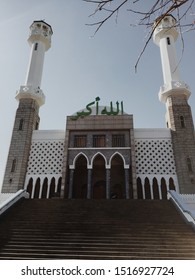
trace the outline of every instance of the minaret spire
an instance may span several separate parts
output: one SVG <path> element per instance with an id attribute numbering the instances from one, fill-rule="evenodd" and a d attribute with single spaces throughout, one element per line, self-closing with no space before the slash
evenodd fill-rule
<path id="1" fill-rule="evenodd" d="M 45 101 L 45 97 L 41 89 L 40 90 L 43 69 L 44 57 L 46 51 L 50 48 L 51 44 L 51 37 L 53 33 L 50 25 L 41 20 L 42 21 L 34 21 L 30 27 L 30 32 L 28 40 L 30 47 L 31 45 L 31 50 L 30 55 L 29 64 L 26 76 L 25 85 L 21 86 L 19 91 L 17 92 L 16 99 L 19 100 L 22 98 L 30 97 L 34 99 L 38 102 L 39 106 L 43 105 Z"/>
<path id="2" fill-rule="evenodd" d="M 185 94 L 188 100 L 191 93 L 189 87 L 180 79 L 179 66 L 177 59 L 175 43 L 178 37 L 178 32 L 176 26 L 176 22 L 175 18 L 171 15 L 166 15 L 165 17 L 156 19 L 154 26 L 155 28 L 153 36 L 154 41 L 160 48 L 163 75 L 164 81 L 164 85 L 160 89 L 159 95 L 160 101 L 166 103 L 167 97 L 173 94 L 181 94 L 179 93 Z"/>
<path id="3" fill-rule="evenodd" d="M 188 103 L 188 99 L 191 93 L 187 84 L 180 79 L 179 69 L 176 54 L 175 42 L 178 36 L 178 32 L 176 26 L 176 20 L 171 14 L 157 19 L 154 24 L 154 28 L 155 28 L 153 36 L 154 41 L 160 48 L 162 67 L 163 72 L 164 84 L 160 89 L 159 96 L 160 101 L 166 104 L 166 119 L 167 127 L 170 128 L 172 139 L 173 148 L 176 167 L 180 192 L 183 193 L 195 193 L 195 143 L 194 126 L 192 116 L 191 109 Z"/>
<path id="4" fill-rule="evenodd" d="M 39 128 L 39 107 L 45 103 L 45 97 L 40 87 L 42 75 L 45 51 L 46 51 L 50 48 L 51 44 L 52 29 L 51 26 L 43 21 L 34 21 L 30 27 L 30 34 L 28 39 L 31 49 L 29 65 L 27 72 L 25 84 L 20 87 L 19 91 L 17 91 L 16 98 L 19 102 L 18 108 L 16 112 L 15 120 L 12 135 L 9 151 L 5 172 L 2 190 L 4 192 L 15 192 L 20 189 L 24 188 L 25 179 L 33 131 Z"/>

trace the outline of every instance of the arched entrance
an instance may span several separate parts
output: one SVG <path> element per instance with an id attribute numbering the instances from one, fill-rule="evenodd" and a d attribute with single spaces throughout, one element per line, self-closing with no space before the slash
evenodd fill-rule
<path id="1" fill-rule="evenodd" d="M 151 194 L 150 185 L 150 181 L 149 180 L 146 176 L 144 184 L 145 194 L 145 198 L 147 199 L 151 199 Z"/>
<path id="2" fill-rule="evenodd" d="M 73 197 L 71 198 L 82 199 L 83 199 L 87 197 L 87 161 L 85 157 L 86 156 L 81 155 L 77 158 L 74 172 L 73 187 Z"/>
<path id="3" fill-rule="evenodd" d="M 162 178 L 161 181 L 161 189 L 162 199 L 167 199 L 167 187 L 166 182 L 164 178 Z"/>
<path id="4" fill-rule="evenodd" d="M 137 180 L 137 198 L 139 199 L 143 199 L 143 191 L 142 182 L 140 177 L 138 177 Z"/>
<path id="5" fill-rule="evenodd" d="M 40 186 L 40 179 L 39 177 L 36 181 L 34 193 L 34 197 L 32 198 L 39 198 Z"/>
<path id="6" fill-rule="evenodd" d="M 27 186 L 27 191 L 29 194 L 30 199 L 31 198 L 33 186 L 33 180 L 31 177 L 30 179 Z"/>
<path id="7" fill-rule="evenodd" d="M 125 178 L 124 163 L 120 155 L 118 154 L 117 154 L 112 158 L 111 165 L 111 174 L 110 178 L 111 178 L 110 184 L 111 188 L 111 198 L 115 199 L 116 198 L 120 199 L 125 198 Z"/>
<path id="8" fill-rule="evenodd" d="M 47 198 L 48 186 L 48 180 L 49 179 L 45 178 L 43 184 L 41 198 Z"/>
<path id="9" fill-rule="evenodd" d="M 93 162 L 92 177 L 92 197 L 95 199 L 105 199 L 106 197 L 106 175 L 105 162 L 104 157 L 98 154 L 95 158 Z"/>
<path id="10" fill-rule="evenodd" d="M 154 199 L 160 199 L 159 190 L 158 186 L 158 182 L 156 178 L 153 178 L 153 183 L 152 187 L 153 191 L 153 195 Z"/>

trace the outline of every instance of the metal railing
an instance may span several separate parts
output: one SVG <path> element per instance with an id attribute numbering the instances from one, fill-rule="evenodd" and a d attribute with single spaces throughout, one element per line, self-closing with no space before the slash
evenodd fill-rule
<path id="1" fill-rule="evenodd" d="M 176 191 L 170 190 L 168 192 L 168 198 L 169 200 L 170 198 L 177 208 L 187 221 L 187 222 L 191 223 L 195 230 L 195 194 L 178 194 Z"/>
<path id="2" fill-rule="evenodd" d="M 6 199 L 0 203 L 0 216 L 3 213 L 13 205 L 19 200 L 22 198 L 29 198 L 29 193 L 26 192 L 26 190 L 20 190 L 15 193 L 10 193 Z M 0 194 L 0 196 L 7 195 L 4 193 Z"/>

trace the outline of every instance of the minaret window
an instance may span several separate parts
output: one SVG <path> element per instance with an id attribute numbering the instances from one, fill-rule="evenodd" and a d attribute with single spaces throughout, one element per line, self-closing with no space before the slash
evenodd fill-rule
<path id="1" fill-rule="evenodd" d="M 16 160 L 15 158 L 12 162 L 11 172 L 15 172 L 16 166 Z"/>
<path id="2" fill-rule="evenodd" d="M 35 129 L 36 130 L 38 130 L 39 126 L 39 122 L 36 122 Z"/>
<path id="3" fill-rule="evenodd" d="M 183 116 L 180 116 L 180 122 L 181 128 L 185 128 L 185 120 Z"/>
<path id="4" fill-rule="evenodd" d="M 19 125 L 19 129 L 20 131 L 23 130 L 24 123 L 24 119 L 20 119 Z"/>
<path id="5" fill-rule="evenodd" d="M 35 52 L 38 48 L 38 43 L 35 43 L 34 51 L 35 49 Z"/>
<path id="6" fill-rule="evenodd" d="M 171 38 L 167 37 L 167 44 L 170 45 L 171 45 L 170 39 Z"/>
<path id="7" fill-rule="evenodd" d="M 188 156 L 187 160 L 187 164 L 188 170 L 190 173 L 193 173 L 192 163 L 190 158 Z"/>

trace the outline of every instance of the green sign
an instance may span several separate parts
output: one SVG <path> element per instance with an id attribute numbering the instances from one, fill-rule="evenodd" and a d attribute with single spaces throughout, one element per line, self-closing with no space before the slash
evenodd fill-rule
<path id="1" fill-rule="evenodd" d="M 111 100 L 110 105 L 109 109 L 107 106 L 103 107 L 103 109 L 99 107 L 99 103 L 100 99 L 101 98 L 97 97 L 96 96 L 95 101 L 91 102 L 90 103 L 86 105 L 86 109 L 82 111 L 77 112 L 74 116 L 71 117 L 72 120 L 77 120 L 78 118 L 82 118 L 88 116 L 92 114 L 92 106 L 95 105 L 95 115 L 106 115 L 110 116 L 111 115 L 115 116 L 119 114 L 120 112 L 120 115 L 123 115 L 123 102 L 120 102 L 120 105 L 118 101 L 117 100 L 116 105 L 115 109 L 113 106 L 113 102 Z"/>

